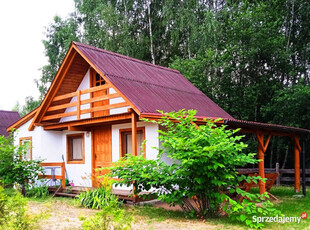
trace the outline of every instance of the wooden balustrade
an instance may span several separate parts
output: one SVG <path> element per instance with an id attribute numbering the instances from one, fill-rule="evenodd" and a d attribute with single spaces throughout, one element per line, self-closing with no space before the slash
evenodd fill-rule
<path id="1" fill-rule="evenodd" d="M 81 115 L 83 114 L 102 111 L 129 106 L 128 102 L 123 102 L 94 107 L 92 107 L 85 109 L 81 109 L 81 105 L 90 104 L 95 102 L 107 100 L 120 97 L 122 96 L 118 93 L 109 94 L 82 100 L 81 98 L 83 94 L 91 93 L 103 90 L 108 90 L 112 86 L 109 84 L 105 84 L 105 85 L 93 87 L 88 89 L 82 90 L 58 96 L 53 99 L 53 102 L 59 101 L 70 98 L 76 97 L 77 101 L 62 104 L 49 107 L 47 111 L 49 112 L 61 110 L 66 109 L 72 107 L 76 107 L 76 110 L 71 112 L 61 112 L 56 114 L 44 116 L 42 120 L 44 121 L 62 118 L 65 117 L 76 116 L 77 120 L 81 119 Z"/>
<path id="2" fill-rule="evenodd" d="M 65 174 L 65 162 L 47 162 L 39 164 L 43 167 L 60 167 L 61 169 L 61 175 L 56 175 L 54 176 L 55 179 L 59 179 L 61 180 L 61 184 L 62 188 L 65 188 L 66 184 L 65 179 L 66 179 Z M 52 175 L 40 175 L 39 178 L 43 178 L 52 179 L 53 177 Z"/>

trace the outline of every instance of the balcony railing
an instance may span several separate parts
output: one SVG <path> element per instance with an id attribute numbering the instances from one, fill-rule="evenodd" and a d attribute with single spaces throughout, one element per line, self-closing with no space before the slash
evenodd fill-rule
<path id="1" fill-rule="evenodd" d="M 59 179 L 61 182 L 62 188 L 65 188 L 66 184 L 65 179 L 66 179 L 65 174 L 65 162 L 45 162 L 40 164 L 43 168 L 47 169 L 51 169 L 51 174 L 48 174 L 40 175 L 39 178 L 45 178 L 55 180 Z M 58 168 L 60 168 L 60 175 L 56 175 L 54 170 Z"/>
<path id="2" fill-rule="evenodd" d="M 122 96 L 118 93 L 108 94 L 95 97 L 91 97 L 87 99 L 82 100 L 80 95 L 96 92 L 103 90 L 108 90 L 112 86 L 109 84 L 105 84 L 105 85 L 93 87 L 88 89 L 82 90 L 78 90 L 75 92 L 70 93 L 58 96 L 53 99 L 53 102 L 55 102 L 70 98 L 76 97 L 76 101 L 71 102 L 53 106 L 49 107 L 47 111 L 50 112 L 59 111 L 59 113 L 44 116 L 42 121 L 46 121 L 66 117 L 76 116 L 77 120 L 81 119 L 81 114 L 87 114 L 95 112 L 105 111 L 107 110 L 125 107 L 130 105 L 126 102 L 122 102 L 118 103 L 99 106 L 92 106 L 91 103 L 98 102 L 115 98 L 119 98 Z M 72 107 L 76 107 L 75 111 L 63 112 L 59 110 L 67 109 Z M 82 109 L 81 106 L 86 104 L 90 104 L 90 108 Z"/>

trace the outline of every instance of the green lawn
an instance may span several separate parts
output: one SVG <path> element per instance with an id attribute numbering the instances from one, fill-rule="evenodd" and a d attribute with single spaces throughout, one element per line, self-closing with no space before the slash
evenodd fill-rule
<path id="1" fill-rule="evenodd" d="M 282 214 L 287 217 L 299 217 L 302 212 L 308 213 L 308 218 L 304 220 L 302 219 L 300 223 L 265 223 L 265 229 L 310 229 L 310 188 L 308 188 L 308 193 L 306 197 L 301 198 L 297 198 L 293 197 L 295 195 L 294 188 L 290 186 L 272 187 L 271 193 L 277 197 L 279 201 L 274 202 L 276 208 L 281 211 Z M 153 208 L 148 206 L 146 207 L 136 207 L 139 211 L 134 214 L 137 215 L 146 217 L 150 223 L 158 221 L 158 222 L 170 219 L 178 220 L 182 219 L 186 219 L 186 217 L 183 213 L 174 211 L 167 211 L 160 208 Z M 218 229 L 247 229 L 247 227 L 236 222 L 232 222 L 226 217 L 220 217 L 222 218 L 207 219 L 206 224 L 216 225 Z M 258 190 L 253 189 L 253 192 L 258 192 Z M 191 221 L 195 222 L 195 220 L 189 220 Z"/>
<path id="2" fill-rule="evenodd" d="M 190 218 L 185 214 L 183 212 L 177 211 L 166 210 L 162 208 L 156 208 L 150 205 L 139 206 L 126 205 L 125 208 L 130 215 L 131 213 L 134 217 L 133 229 L 209 229 L 247 229 L 247 227 L 237 222 L 232 222 L 226 217 L 208 219 L 204 222 Z M 70 198 L 53 198 L 50 196 L 44 199 L 32 198 L 27 198 L 29 204 L 29 208 L 37 212 L 41 210 L 50 214 L 38 224 L 43 229 L 47 229 L 43 226 L 49 226 L 55 223 L 60 224 L 58 229 L 63 229 L 62 226 L 68 226 L 69 223 L 72 229 L 80 229 L 82 216 L 92 216 L 96 211 L 88 209 L 84 209 L 80 208 L 75 200 Z M 282 214 L 288 217 L 293 216 L 300 217 L 301 212 L 305 212 L 310 215 L 310 188 L 308 188 L 309 193 L 306 197 L 300 198 L 292 197 L 295 195 L 293 187 L 288 187 L 282 186 L 280 187 L 274 187 L 271 191 L 272 194 L 279 198 L 279 202 L 274 202 L 276 208 L 282 212 Z M 265 229 L 310 229 L 310 217 L 305 220 L 301 220 L 301 224 L 295 223 L 268 223 L 265 225 Z M 77 221 L 80 221 L 75 225 L 71 225 Z M 5 191 L 10 194 L 10 189 Z M 61 224 L 61 222 L 67 222 L 65 223 Z"/>

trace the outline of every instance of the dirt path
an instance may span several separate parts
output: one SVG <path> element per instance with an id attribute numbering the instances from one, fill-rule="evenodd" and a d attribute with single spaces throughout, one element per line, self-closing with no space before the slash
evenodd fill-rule
<path id="1" fill-rule="evenodd" d="M 40 202 L 28 201 L 28 213 L 31 215 L 38 215 L 43 218 L 40 219 L 38 224 L 42 230 L 52 230 L 56 229 L 60 230 L 77 229 L 81 229 L 83 221 L 79 220 L 82 217 L 92 216 L 98 211 L 89 209 L 81 208 L 71 205 L 64 201 L 58 200 L 54 200 L 49 202 L 43 202 L 45 203 Z"/>
<path id="2" fill-rule="evenodd" d="M 45 202 L 29 201 L 28 204 L 28 213 L 31 215 L 36 215 L 40 216 L 38 224 L 39 229 L 46 230 L 52 230 L 56 229 L 58 230 L 81 229 L 82 227 L 83 220 L 80 219 L 94 215 L 98 211 L 96 210 L 81 208 L 75 205 L 69 203 L 65 200 L 58 200 L 49 200 Z M 137 230 L 146 230 L 150 229 L 159 230 L 185 230 L 189 229 L 193 230 L 197 229 L 225 229 L 225 226 L 221 225 L 216 225 L 211 223 L 194 220 L 188 220 L 183 218 L 179 219 L 167 218 L 165 217 L 161 218 L 161 215 L 157 215 L 157 218 L 151 218 L 146 215 L 136 213 L 134 216 L 134 220 L 132 225 L 132 229 Z M 161 207 L 166 205 L 156 205 L 154 206 Z M 132 209 L 133 207 L 127 206 L 128 209 Z M 158 220 L 158 216 L 160 217 Z"/>

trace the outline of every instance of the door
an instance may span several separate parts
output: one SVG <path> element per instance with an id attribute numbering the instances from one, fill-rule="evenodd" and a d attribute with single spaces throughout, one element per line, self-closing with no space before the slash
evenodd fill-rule
<path id="1" fill-rule="evenodd" d="M 98 86 L 105 85 L 106 82 L 105 81 L 96 71 L 92 69 L 91 74 L 91 86 L 94 87 Z M 93 98 L 103 96 L 108 94 L 108 89 L 104 89 L 104 90 L 97 91 L 92 93 L 92 96 Z M 92 117 L 97 117 L 109 115 L 109 110 L 105 110 L 103 111 L 93 112 L 92 115 Z M 91 107 L 97 107 L 107 105 L 109 104 L 109 100 L 102 100 L 104 101 L 100 101 L 92 103 Z"/>
<path id="2" fill-rule="evenodd" d="M 97 168 L 108 167 L 111 165 L 112 161 L 112 149 L 111 130 L 111 126 L 106 126 L 99 129 L 97 129 L 93 130 L 93 168 Z M 109 170 L 105 170 L 97 172 L 96 173 L 94 169 L 93 187 L 98 187 L 100 183 L 101 180 L 97 178 L 98 176 L 107 174 Z"/>

